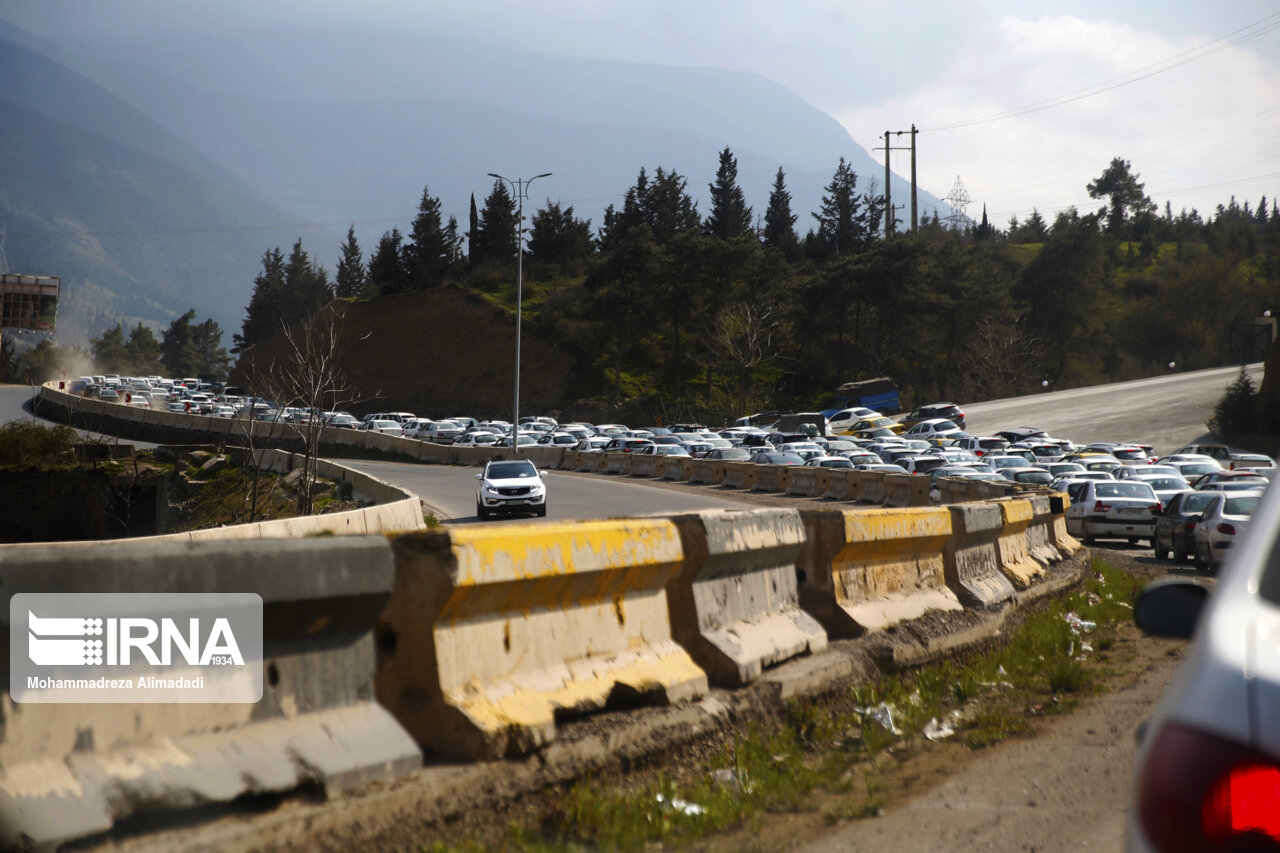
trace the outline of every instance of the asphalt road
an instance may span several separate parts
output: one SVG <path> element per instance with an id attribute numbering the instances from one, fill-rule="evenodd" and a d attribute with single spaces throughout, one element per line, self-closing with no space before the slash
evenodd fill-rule
<path id="1" fill-rule="evenodd" d="M 547 518 L 565 520 L 622 517 L 661 513 L 675 513 L 706 509 L 730 509 L 743 507 L 742 502 L 719 498 L 697 492 L 653 486 L 623 478 L 555 471 L 548 471 L 544 478 L 548 491 Z M 344 465 L 408 489 L 419 495 L 439 519 L 467 523 L 478 522 L 475 511 L 476 468 L 462 468 L 357 460 L 339 460 Z M 527 520 L 533 516 L 511 516 Z"/>
<path id="2" fill-rule="evenodd" d="M 961 405 L 967 415 L 967 431 L 982 436 L 1007 427 L 1034 426 L 1077 442 L 1109 440 L 1140 441 L 1153 445 L 1160 454 L 1169 452 L 1206 434 L 1205 424 L 1226 387 L 1235 379 L 1239 368 L 1218 368 L 1108 385 L 1057 391 L 1024 397 Z M 620 478 L 550 472 L 548 517 L 562 520 L 624 516 L 742 506 L 731 499 L 653 486 Z M 358 461 L 345 463 L 379 478 L 412 490 L 442 518 L 474 522 L 475 470 L 413 464 Z M 30 417 L 31 388 L 23 386 L 0 386 L 0 422 Z M 1249 366 L 1256 386 L 1261 382 L 1262 364 Z"/>

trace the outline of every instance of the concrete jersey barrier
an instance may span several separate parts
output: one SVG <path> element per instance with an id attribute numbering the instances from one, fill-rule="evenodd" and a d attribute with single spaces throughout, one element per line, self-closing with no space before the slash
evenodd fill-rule
<path id="1" fill-rule="evenodd" d="M 419 748 L 388 712 L 373 701 L 373 622 L 391 595 L 393 572 L 390 546 L 383 537 L 349 537 L 341 539 L 281 540 L 181 543 L 122 543 L 106 549 L 93 542 L 76 547 L 29 546 L 0 554 L 0 582 L 7 593 L 257 592 L 264 604 L 264 696 L 257 704 L 14 704 L 8 696 L 10 656 L 4 655 L 5 724 L 0 730 L 0 847 L 51 847 L 108 831 L 125 819 L 136 827 L 169 823 L 186 811 L 246 796 L 281 793 L 314 785 L 331 795 L 347 787 L 411 772 L 422 763 Z M 4 637 L 8 641 L 9 608 L 3 609 Z"/>
<path id="2" fill-rule="evenodd" d="M 1011 599 L 1015 593 L 1014 586 L 1002 571 L 998 540 L 1004 526 L 1003 514 L 998 506 L 988 503 L 961 503 L 947 507 L 951 514 L 953 534 L 943 551 L 944 569 L 947 586 L 956 593 L 960 601 L 967 606 L 995 607 Z"/>
<path id="3" fill-rule="evenodd" d="M 396 591 L 379 624 L 377 695 L 423 746 L 441 754 L 473 758 L 525 753 L 554 739 L 556 713 L 579 713 L 605 707 L 613 696 L 670 703 L 699 697 L 707 692 L 707 675 L 672 638 L 666 588 L 682 559 L 679 533 L 668 519 L 457 527 L 395 538 Z"/>
<path id="4" fill-rule="evenodd" d="M 918 617 L 930 609 L 950 611 L 963 609 L 955 593 L 946 586 L 942 552 L 952 533 L 951 516 L 945 508 L 904 508 L 832 512 L 808 510 L 802 514 L 806 528 L 806 542 L 799 564 L 801 605 L 818 619 L 831 636 L 857 636 Z"/>
<path id="5" fill-rule="evenodd" d="M 763 509 L 738 511 L 710 511 L 671 517 L 680 533 L 684 558 L 667 589 L 674 636 L 716 684 L 739 686 L 757 679 L 766 667 L 801 654 L 821 651 L 827 647 L 827 635 L 820 625 L 799 607 L 795 567 L 806 534 L 798 510 Z"/>

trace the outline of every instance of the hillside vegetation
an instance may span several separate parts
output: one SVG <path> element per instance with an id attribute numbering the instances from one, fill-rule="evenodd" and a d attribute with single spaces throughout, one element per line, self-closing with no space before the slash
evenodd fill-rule
<path id="1" fill-rule="evenodd" d="M 1001 228 L 984 221 L 957 228 L 926 216 L 917 232 L 882 236 L 883 197 L 862 189 L 857 175 L 841 160 L 808 232 L 801 237 L 781 169 L 763 216 L 746 206 L 737 184 L 736 160 L 726 147 L 704 217 L 677 172 L 641 170 L 620 209 L 609 208 L 599 229 L 553 203 L 529 217 L 523 269 L 523 321 L 526 341 L 522 410 L 557 411 L 576 417 L 720 423 L 762 408 L 805 409 L 830 405 L 832 389 L 849 380 L 885 375 L 898 380 L 908 404 L 944 398 L 971 401 L 1262 359 L 1265 348 L 1241 347 L 1242 328 L 1280 304 L 1280 214 L 1274 201 L 1221 204 L 1208 219 L 1196 211 L 1158 211 L 1127 162 L 1116 158 L 1087 189 L 1100 201 L 1097 212 L 1064 211 L 1049 223 L 1037 213 Z M 411 232 L 388 231 L 367 256 L 349 231 L 334 282 L 298 241 L 290 254 L 267 251 L 235 350 L 259 366 L 282 324 L 304 323 L 338 296 L 360 319 L 361 346 L 347 349 L 364 398 L 437 417 L 454 409 L 498 416 L 510 412 L 517 211 L 512 187 L 499 179 L 465 229 L 441 216 L 439 201 L 425 188 Z M 467 294 L 492 308 L 486 315 L 465 308 Z"/>

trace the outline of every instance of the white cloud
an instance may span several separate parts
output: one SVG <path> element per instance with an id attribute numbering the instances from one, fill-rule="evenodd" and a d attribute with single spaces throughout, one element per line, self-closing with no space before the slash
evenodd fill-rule
<path id="1" fill-rule="evenodd" d="M 918 170 L 922 186 L 945 193 L 959 174 L 976 204 L 968 212 L 977 217 L 985 200 L 992 220 L 1001 225 L 1012 215 L 1023 217 L 1035 206 L 1045 215 L 1072 204 L 1085 211 L 1100 206 L 1084 189 L 1117 155 L 1129 160 L 1157 204 L 1171 201 L 1175 211 L 1195 207 L 1205 214 L 1232 195 L 1253 205 L 1263 193 L 1273 199 L 1280 187 L 1280 75 L 1246 46 L 1230 47 L 1163 72 L 1172 58 L 1200 56 L 1205 37 L 1174 41 L 1134 26 L 1066 17 L 1026 20 L 1009 16 L 984 37 L 954 55 L 950 69 L 903 98 L 836 114 L 855 138 L 862 139 L 915 122 L 921 128 Z M 1087 98 L 1001 120 L 948 129 L 941 128 L 1092 92 Z M 1150 76 L 1122 86 L 1143 68 Z M 901 174 L 905 160 L 894 165 Z"/>

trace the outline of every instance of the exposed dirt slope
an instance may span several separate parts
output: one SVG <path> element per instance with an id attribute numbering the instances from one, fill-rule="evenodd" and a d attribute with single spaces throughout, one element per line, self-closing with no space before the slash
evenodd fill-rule
<path id="1" fill-rule="evenodd" d="M 510 419 L 514 402 L 515 316 L 477 296 L 450 286 L 436 290 L 392 295 L 368 302 L 334 303 L 343 318 L 340 327 L 340 350 L 358 402 L 346 407 L 356 415 L 380 411 L 411 411 L 420 416 L 442 418 L 457 415 Z M 573 360 L 560 346 L 544 340 L 525 323 L 522 330 L 521 413 L 541 414 L 558 409 L 569 395 Z M 270 365 L 284 359 L 290 348 L 281 334 L 254 347 L 253 359 L 260 374 L 270 374 Z M 245 358 L 232 376 L 232 384 L 251 389 L 254 384 Z"/>

